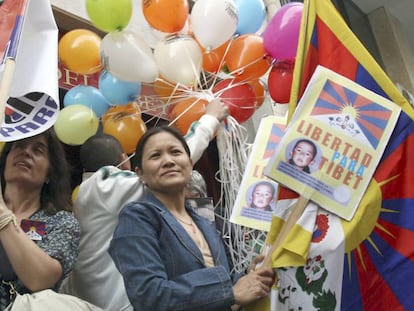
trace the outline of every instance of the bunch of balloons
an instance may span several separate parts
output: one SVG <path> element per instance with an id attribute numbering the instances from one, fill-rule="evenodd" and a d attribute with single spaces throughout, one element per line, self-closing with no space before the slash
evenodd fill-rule
<path id="1" fill-rule="evenodd" d="M 202 115 L 209 100 L 220 97 L 228 104 L 232 115 L 240 124 L 249 119 L 263 102 L 268 88 L 271 98 L 278 102 L 287 102 L 285 94 L 290 93 L 288 78 L 282 76 L 274 64 L 283 61 L 294 61 L 298 40 L 302 3 L 284 5 L 270 21 L 266 23 L 266 11 L 263 0 L 198 0 L 194 2 L 187 0 L 144 0 L 138 10 L 133 10 L 132 0 L 85 0 L 88 15 L 93 25 L 106 34 L 102 38 L 93 32 L 85 29 L 77 29 L 67 32 L 59 41 L 59 59 L 69 70 L 82 74 L 100 73 L 98 87 L 88 86 L 77 86 L 68 91 L 64 98 L 64 107 L 55 125 L 59 138 L 66 144 L 82 144 L 87 138 L 96 133 L 101 122 L 103 131 L 118 138 L 127 153 L 132 153 L 136 143 L 146 128 L 141 116 L 148 106 L 161 107 L 169 121 L 185 133 L 191 123 Z M 294 68 L 283 66 L 285 71 Z"/>
<path id="2" fill-rule="evenodd" d="M 263 34 L 264 47 L 267 53 L 275 59 L 272 70 L 268 76 L 268 88 L 270 96 L 275 102 L 282 103 L 287 103 L 289 102 L 292 83 L 292 79 L 295 59 L 297 51 L 300 27 L 303 10 L 303 4 L 298 2 L 290 2 L 279 9 L 269 22 Z"/>

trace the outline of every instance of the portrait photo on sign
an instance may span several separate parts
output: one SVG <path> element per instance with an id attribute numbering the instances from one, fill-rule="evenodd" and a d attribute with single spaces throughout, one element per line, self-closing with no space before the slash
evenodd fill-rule
<path id="1" fill-rule="evenodd" d="M 272 212 L 275 208 L 276 196 L 277 185 L 273 182 L 269 180 L 262 180 L 252 184 L 249 188 L 246 194 L 246 202 L 248 202 L 248 207 L 260 211 Z"/>
<path id="2" fill-rule="evenodd" d="M 286 158 L 287 162 L 296 168 L 310 174 L 318 170 L 322 153 L 321 149 L 319 147 L 315 142 L 310 139 L 306 138 L 300 138 L 296 139 L 289 143 L 286 149 Z"/>

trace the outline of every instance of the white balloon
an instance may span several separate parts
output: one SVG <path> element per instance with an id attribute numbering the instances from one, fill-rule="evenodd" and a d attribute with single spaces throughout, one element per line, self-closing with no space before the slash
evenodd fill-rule
<path id="1" fill-rule="evenodd" d="M 236 3 L 232 0 L 197 0 L 192 8 L 190 17 L 192 30 L 196 38 L 201 45 L 208 50 L 218 47 L 227 41 L 234 35 L 238 22 L 238 13 Z"/>
<path id="2" fill-rule="evenodd" d="M 143 13 L 142 6 L 142 0 L 138 0 L 133 2 L 133 15 L 131 21 L 128 25 L 126 29 L 127 30 L 140 34 L 145 41 L 151 48 L 155 48 L 155 47 L 159 40 L 163 39 L 167 36 L 171 35 L 171 33 L 165 33 L 152 28 L 145 18 Z"/>
<path id="3" fill-rule="evenodd" d="M 110 32 L 102 39 L 101 46 L 101 62 L 105 70 L 107 71 L 120 80 L 132 82 L 153 82 L 158 76 L 158 68 L 153 54 L 151 49 L 142 37 L 136 33 L 129 31 L 121 31 L 119 32 Z"/>
<path id="4" fill-rule="evenodd" d="M 154 50 L 154 56 L 159 69 L 160 75 L 171 82 L 180 83 L 187 86 L 194 86 L 197 82 L 200 75 L 202 64 L 202 53 L 200 48 L 196 41 L 191 37 L 187 35 L 173 35 L 159 41 Z"/>

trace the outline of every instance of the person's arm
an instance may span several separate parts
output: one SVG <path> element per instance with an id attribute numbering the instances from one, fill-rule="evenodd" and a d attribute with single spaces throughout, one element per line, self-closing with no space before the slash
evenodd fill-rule
<path id="1" fill-rule="evenodd" d="M 19 226 L 15 226 L 12 221 L 0 231 L 0 240 L 14 271 L 23 285 L 32 291 L 37 291 L 48 288 L 53 288 L 65 273 L 66 275 L 72 267 L 76 258 L 79 239 L 79 225 L 75 219 L 66 212 L 66 219 L 62 219 L 62 223 L 56 224 L 56 229 L 48 230 L 47 244 L 49 243 L 47 249 L 42 249 L 27 236 Z M 0 209 L 0 214 L 5 213 L 7 208 L 3 205 Z"/>
<path id="2" fill-rule="evenodd" d="M 206 113 L 197 121 L 193 122 L 188 131 L 186 135 L 184 136 L 190 149 L 191 154 L 191 158 L 195 164 L 200 158 L 214 136 L 220 124 L 229 114 L 229 108 L 222 102 L 218 99 L 215 99 L 209 103 L 209 104 L 206 108 Z"/>
<path id="3" fill-rule="evenodd" d="M 261 255 L 256 257 L 248 268 L 245 275 L 240 278 L 235 284 L 233 288 L 235 298 L 236 302 L 236 305 L 244 306 L 249 304 L 268 295 L 275 280 L 275 274 L 271 268 L 264 268 L 256 269 L 256 267 L 259 263 L 263 261 L 264 257 L 265 256 Z"/>

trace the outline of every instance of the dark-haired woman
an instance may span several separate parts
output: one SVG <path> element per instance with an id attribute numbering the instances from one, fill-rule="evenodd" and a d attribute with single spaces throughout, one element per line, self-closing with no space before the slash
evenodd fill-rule
<path id="1" fill-rule="evenodd" d="M 0 310 L 4 309 L 14 298 L 16 292 L 21 294 L 39 291 L 45 289 L 57 289 L 62 279 L 69 273 L 77 257 L 80 230 L 78 222 L 71 213 L 71 196 L 69 169 L 63 149 L 53 130 L 50 129 L 38 135 L 20 140 L 6 143 L 0 156 L 0 174 L 1 184 L 0 207 Z"/>
<path id="2" fill-rule="evenodd" d="M 137 166 L 136 171 L 148 190 L 144 200 L 127 204 L 120 213 L 119 220 L 109 251 L 123 277 L 129 299 L 135 310 L 146 311 L 199 310 L 227 310 L 233 305 L 246 305 L 269 294 L 274 275 L 272 269 L 260 269 L 244 275 L 231 273 L 224 246 L 213 224 L 194 213 L 190 207 L 185 205 L 186 186 L 190 179 L 192 168 L 189 148 L 181 135 L 170 127 L 156 127 L 145 133 L 140 140 L 136 150 Z"/>

